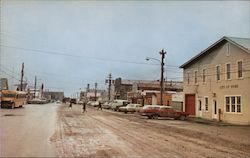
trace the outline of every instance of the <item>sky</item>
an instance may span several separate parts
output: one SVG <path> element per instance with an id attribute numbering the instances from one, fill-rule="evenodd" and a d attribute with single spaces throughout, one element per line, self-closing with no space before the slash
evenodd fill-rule
<path id="1" fill-rule="evenodd" d="M 120 77 L 124 79 L 147 80 L 158 80 L 160 77 L 160 66 L 158 61 L 154 60 L 145 61 L 146 57 L 160 59 L 159 51 L 163 49 L 167 52 L 165 60 L 165 77 L 169 80 L 173 80 L 182 81 L 182 71 L 179 66 L 224 36 L 241 37 L 250 38 L 250 1 L 136 1 L 103 1 L 59 0 L 2 0 L 1 4 L 0 53 L 0 76 L 8 77 L 10 85 L 18 83 L 20 79 L 20 74 L 22 62 L 25 64 L 24 75 L 30 86 L 34 86 L 35 74 L 38 79 L 38 85 L 44 84 L 45 89 L 60 91 L 64 91 L 66 96 L 69 96 L 81 89 L 85 89 L 88 83 L 92 89 L 96 81 L 99 89 L 106 89 L 105 80 L 110 72 L 114 79 Z"/>

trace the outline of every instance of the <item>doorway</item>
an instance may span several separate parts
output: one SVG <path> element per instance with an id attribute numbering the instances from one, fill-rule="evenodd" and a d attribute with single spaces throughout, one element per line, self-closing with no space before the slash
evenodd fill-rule
<path id="1" fill-rule="evenodd" d="M 213 113 L 212 116 L 213 114 L 213 119 L 217 119 L 218 117 L 218 112 L 217 101 L 215 100 L 213 100 L 213 107 L 212 105 L 213 109 Z"/>

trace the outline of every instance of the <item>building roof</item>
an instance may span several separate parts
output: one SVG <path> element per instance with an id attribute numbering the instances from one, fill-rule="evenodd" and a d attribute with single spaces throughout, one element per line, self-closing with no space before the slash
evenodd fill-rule
<path id="1" fill-rule="evenodd" d="M 192 58 L 188 61 L 184 63 L 184 64 L 180 66 L 180 68 L 184 68 L 188 66 L 197 60 L 204 56 L 208 54 L 215 48 L 219 45 L 226 42 L 226 41 L 231 43 L 240 48 L 246 52 L 250 54 L 250 40 L 249 38 L 245 38 L 231 37 L 223 36 L 225 37 L 223 37 L 213 44 Z"/>

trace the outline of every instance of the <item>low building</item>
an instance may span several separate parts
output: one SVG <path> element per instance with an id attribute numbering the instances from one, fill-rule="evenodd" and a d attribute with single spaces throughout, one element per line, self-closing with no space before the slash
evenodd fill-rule
<path id="1" fill-rule="evenodd" d="M 250 52 L 250 38 L 245 38 L 223 37 L 203 51 L 179 67 L 184 69 L 183 75 L 184 77 L 184 110 L 194 116 L 208 119 L 212 119 L 237 124 L 250 124 Z"/>
<path id="2" fill-rule="evenodd" d="M 64 96 L 64 92 L 60 92 L 50 91 L 47 91 L 43 92 L 43 97 L 49 100 L 58 100 L 63 101 Z"/>
<path id="3" fill-rule="evenodd" d="M 127 93 L 130 92 L 140 93 L 142 91 L 160 91 L 160 83 L 159 81 L 147 80 L 125 80 L 120 78 L 116 78 L 118 79 L 115 79 L 115 99 L 127 99 Z M 164 86 L 163 87 L 165 91 L 176 91 L 181 92 L 183 89 L 183 83 L 178 81 L 166 81 L 168 82 L 164 82 Z"/>

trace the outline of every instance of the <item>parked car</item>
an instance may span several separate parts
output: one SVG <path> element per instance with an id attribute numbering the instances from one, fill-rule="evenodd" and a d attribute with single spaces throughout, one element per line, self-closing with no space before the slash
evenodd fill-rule
<path id="1" fill-rule="evenodd" d="M 111 109 L 115 111 L 119 111 L 119 108 L 125 106 L 130 103 L 128 100 L 114 100 L 112 104 L 111 105 Z"/>
<path id="2" fill-rule="evenodd" d="M 110 109 L 111 105 L 112 102 L 105 102 L 102 106 L 102 108 L 106 109 Z"/>
<path id="3" fill-rule="evenodd" d="M 94 101 L 90 103 L 91 106 L 96 107 L 99 105 L 99 101 Z"/>
<path id="4" fill-rule="evenodd" d="M 173 107 L 169 106 L 164 106 L 160 107 L 160 108 L 154 116 L 154 118 L 161 117 L 167 117 L 181 120 L 185 120 L 187 118 L 189 114 L 185 112 L 179 111 L 181 110 L 175 110 L 171 108 Z"/>
<path id="5" fill-rule="evenodd" d="M 125 113 L 132 112 L 132 113 L 138 111 L 141 106 L 142 108 L 142 105 L 140 104 L 128 104 L 127 106 L 121 107 L 120 106 L 119 111 L 120 111 Z"/>
<path id="6" fill-rule="evenodd" d="M 157 113 L 157 112 L 160 108 L 162 106 L 158 105 L 147 105 L 145 106 L 138 111 L 138 113 L 142 116 L 146 116 L 151 119 L 151 118 L 155 118 L 153 117 L 158 116 Z"/>
<path id="7" fill-rule="evenodd" d="M 75 104 L 76 104 L 76 99 L 72 98 L 71 100 L 70 98 L 70 103 Z"/>

